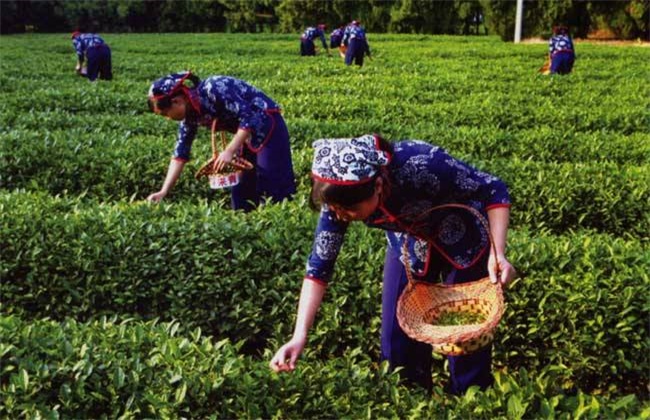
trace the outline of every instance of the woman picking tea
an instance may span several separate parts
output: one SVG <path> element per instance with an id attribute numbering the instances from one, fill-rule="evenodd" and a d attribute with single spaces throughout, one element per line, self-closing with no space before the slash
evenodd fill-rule
<path id="1" fill-rule="evenodd" d="M 255 170 L 245 172 L 239 184 L 233 187 L 231 193 L 233 209 L 248 211 L 258 205 L 263 198 L 269 198 L 274 202 L 290 199 L 296 190 L 289 140 L 289 134 L 279 106 L 263 92 L 242 80 L 226 76 L 211 76 L 202 81 L 190 72 L 169 74 L 157 80 L 150 87 L 148 97 L 149 107 L 154 113 L 179 122 L 179 127 L 176 146 L 161 190 L 148 196 L 148 200 L 158 202 L 166 196 L 176 183 L 186 162 L 190 159 L 190 151 L 199 126 L 212 126 L 216 119 L 215 129 L 219 131 L 227 131 L 234 134 L 232 140 L 219 154 L 214 164 L 218 172 L 240 155 L 252 161 Z"/>
<path id="2" fill-rule="evenodd" d="M 432 388 L 432 350 L 430 345 L 409 338 L 400 327 L 396 315 L 397 302 L 407 282 L 404 260 L 400 260 L 403 244 L 407 246 L 411 273 L 418 280 L 432 282 L 441 280 L 448 284 L 464 283 L 489 276 L 492 282 L 505 285 L 515 277 L 515 270 L 505 256 L 510 200 L 506 185 L 495 176 L 478 170 L 451 156 L 441 148 L 421 141 L 410 140 L 391 143 L 373 134 L 350 139 L 322 139 L 314 142 L 311 201 L 313 207 L 321 211 L 302 287 L 293 337 L 277 351 L 269 365 L 275 372 L 292 371 L 307 342 L 307 335 L 329 283 L 349 222 L 362 221 L 368 226 L 385 230 L 388 243 L 384 266 L 382 301 L 381 357 L 393 368 L 403 367 L 402 373 L 409 381 L 417 383 L 428 389 Z M 490 345 L 470 355 L 449 356 L 451 382 L 448 387 L 452 393 L 462 394 L 473 384 L 485 388 L 492 384 Z M 494 252 L 490 248 L 489 236 L 482 224 L 471 212 L 459 209 L 427 210 L 446 203 L 464 204 L 487 216 L 490 232 L 494 242 Z"/>

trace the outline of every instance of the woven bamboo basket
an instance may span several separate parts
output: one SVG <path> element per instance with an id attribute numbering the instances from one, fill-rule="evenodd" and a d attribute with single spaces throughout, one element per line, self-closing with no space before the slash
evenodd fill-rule
<path id="1" fill-rule="evenodd" d="M 488 276 L 476 281 L 452 285 L 437 284 L 413 280 L 408 257 L 407 240 L 402 249 L 408 282 L 398 301 L 397 308 L 397 318 L 400 326 L 408 336 L 416 340 L 430 344 L 435 352 L 450 356 L 470 354 L 489 344 L 493 339 L 495 330 L 503 314 L 504 304 L 502 288 L 500 284 L 492 284 Z M 446 312 L 467 312 L 478 316 L 483 319 L 477 323 L 457 325 L 437 325 L 436 323 Z M 494 242 L 489 232 L 489 227 L 484 217 L 476 210 L 468 206 L 457 204 L 447 204 L 432 208 L 431 210 L 454 207 L 469 210 L 477 216 L 488 232 L 491 248 L 495 248 Z"/>
<path id="2" fill-rule="evenodd" d="M 341 44 L 338 48 L 339 50 L 339 54 L 341 58 L 345 58 L 346 54 L 347 48 L 345 45 Z"/>
<path id="3" fill-rule="evenodd" d="M 236 155 L 231 162 L 220 171 L 215 170 L 214 164 L 219 154 L 216 143 L 216 132 L 217 120 L 215 119 L 212 124 L 211 139 L 213 155 L 195 174 L 195 178 L 199 179 L 203 177 L 208 177 L 210 189 L 220 189 L 232 187 L 239 184 L 242 172 L 253 168 L 253 164 L 247 160 Z M 226 148 L 226 135 L 222 130 L 220 133 L 222 148 Z"/>
<path id="4" fill-rule="evenodd" d="M 547 58 L 543 65 L 538 69 L 538 72 L 544 75 L 549 75 L 550 73 L 550 64 L 551 66 L 550 58 Z"/>

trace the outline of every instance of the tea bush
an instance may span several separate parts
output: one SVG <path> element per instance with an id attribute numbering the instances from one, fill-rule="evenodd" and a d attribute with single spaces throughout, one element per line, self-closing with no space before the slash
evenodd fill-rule
<path id="1" fill-rule="evenodd" d="M 204 204 L 178 203 L 174 205 L 123 204 L 99 205 L 35 194 L 0 194 L 1 218 L 6 229 L 2 233 L 3 258 L 0 273 L 10 281 L 0 285 L 7 309 L 32 317 L 91 319 L 103 315 L 132 315 L 140 318 L 181 319 L 187 327 L 200 327 L 209 334 L 243 342 L 247 353 L 259 352 L 273 335 L 279 337 L 291 334 L 291 321 L 277 327 L 278 320 L 292 320 L 305 257 L 309 253 L 315 214 L 300 215 L 306 204 L 298 201 L 271 206 L 243 215 Z M 534 233 L 515 230 L 510 237 L 511 258 L 523 277 L 508 294 L 509 303 L 497 352 L 504 352 L 504 365 L 536 370 L 548 364 L 567 366 L 567 387 L 600 388 L 604 382 L 613 390 L 638 391 L 648 347 L 644 332 L 645 311 L 644 291 L 649 283 L 650 253 L 642 241 L 588 233 L 559 236 L 541 232 Z M 341 354 L 346 348 L 360 346 L 378 355 L 381 267 L 385 239 L 380 231 L 353 225 L 350 232 L 314 334 L 311 344 L 320 355 Z M 355 250 L 353 243 L 364 244 Z"/>
<path id="2" fill-rule="evenodd" d="M 215 342 L 201 335 L 201 330 L 186 331 L 179 323 L 138 322 L 127 319 L 105 318 L 83 324 L 70 319 L 59 323 L 49 320 L 27 322 L 17 317 L 2 315 L 0 319 L 0 330 L 3 340 L 0 346 L 0 396 L 3 400 L 0 413 L 3 417 L 166 418 L 311 418 L 319 417 L 358 418 L 480 417 L 540 418 L 613 418 L 629 415 L 647 415 L 650 408 L 635 397 L 611 398 L 586 394 L 566 395 L 556 384 L 554 370 L 547 369 L 534 379 L 524 370 L 510 373 L 503 371 L 496 372 L 494 386 L 484 393 L 472 387 L 463 398 L 443 394 L 442 383 L 437 381 L 432 395 L 400 385 L 397 374 L 389 373 L 386 365 L 377 366 L 358 347 L 339 357 L 315 358 L 308 351 L 304 361 L 292 375 L 274 375 L 264 362 L 238 354 L 239 345 L 226 339 Z"/>

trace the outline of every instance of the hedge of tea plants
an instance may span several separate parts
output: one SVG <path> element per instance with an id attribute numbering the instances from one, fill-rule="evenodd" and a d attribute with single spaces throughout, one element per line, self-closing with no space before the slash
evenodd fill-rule
<path id="1" fill-rule="evenodd" d="M 545 56 L 545 44 L 507 44 L 491 37 L 370 36 L 374 59 L 361 68 L 344 66 L 336 57 L 298 58 L 296 38 L 285 35 L 173 34 L 105 34 L 113 50 L 115 81 L 92 84 L 74 75 L 75 58 L 67 35 L 20 35 L 0 38 L 0 247 L 0 389 L 2 417 L 163 418 L 459 417 L 506 418 L 650 417 L 649 385 L 650 183 L 650 48 L 579 43 L 575 72 L 568 77 L 544 77 L 535 73 Z M 325 137 L 347 137 L 375 131 L 392 140 L 417 138 L 445 147 L 450 153 L 507 181 L 513 202 L 508 254 L 521 276 L 506 290 L 507 309 L 494 343 L 495 386 L 455 398 L 443 392 L 447 376 L 444 358 L 436 358 L 433 395 L 406 386 L 379 361 L 380 298 L 384 240 L 382 232 L 352 225 L 299 369 L 291 375 L 274 375 L 267 367 L 270 356 L 291 335 L 306 256 L 310 249 L 317 216 L 307 209 L 312 140 Z M 193 158 L 172 194 L 158 206 L 143 201 L 161 185 L 174 143 L 176 124 L 147 112 L 146 93 L 152 79 L 189 67 L 199 75 L 226 74 L 242 78 L 263 89 L 282 105 L 290 133 L 299 191 L 295 201 L 263 206 L 248 215 L 229 211 L 226 191 L 212 191 L 191 176 L 210 154 L 209 133 L 204 129 L 195 142 Z"/>
<path id="2" fill-rule="evenodd" d="M 216 341 L 206 337 L 200 329 L 186 331 L 176 322 L 139 321 L 101 317 L 94 321 L 83 323 L 70 319 L 59 321 L 41 319 L 27 322 L 14 316 L 2 315 L 0 322 L 3 342 L 0 346 L 3 359 L 3 413 L 46 417 L 121 418 L 320 418 L 325 414 L 337 418 L 442 418 L 451 417 L 474 418 L 581 418 L 617 418 L 640 412 L 642 406 L 633 395 L 612 399 L 577 391 L 571 395 L 564 394 L 557 380 L 557 370 L 547 366 L 534 375 L 524 369 L 512 372 L 496 371 L 494 386 L 484 393 L 471 388 L 463 398 L 446 395 L 438 386 L 430 396 L 417 389 L 408 389 L 401 385 L 385 364 L 378 364 L 360 349 L 351 349 L 336 358 L 321 359 L 306 351 L 303 367 L 291 375 L 276 375 L 269 370 L 265 360 L 240 354 L 240 345 L 225 339 Z"/>

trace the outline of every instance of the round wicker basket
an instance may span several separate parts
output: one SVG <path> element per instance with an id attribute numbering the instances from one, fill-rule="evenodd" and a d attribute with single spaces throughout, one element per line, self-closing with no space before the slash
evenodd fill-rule
<path id="1" fill-rule="evenodd" d="M 195 178 L 199 179 L 205 176 L 209 179 L 210 188 L 215 189 L 219 189 L 232 187 L 238 184 L 240 180 L 240 176 L 242 171 L 253 169 L 253 164 L 247 160 L 236 155 L 229 164 L 224 166 L 221 171 L 217 171 L 214 166 L 215 161 L 218 157 L 219 153 L 216 144 L 216 132 L 217 120 L 215 119 L 212 124 L 211 139 L 213 155 L 195 174 Z M 225 134 L 222 130 L 220 133 L 222 148 L 226 147 L 226 138 Z"/>
<path id="2" fill-rule="evenodd" d="M 476 281 L 451 285 L 436 284 L 414 280 L 410 269 L 407 242 L 406 240 L 402 251 L 408 282 L 398 301 L 397 308 L 397 318 L 400 326 L 408 336 L 416 340 L 430 344 L 435 352 L 446 355 L 463 355 L 471 353 L 489 344 L 493 339 L 495 330 L 503 314 L 504 304 L 502 288 L 499 283 L 493 284 L 488 277 Z M 456 313 L 464 312 L 475 314 L 483 319 L 476 323 L 457 325 L 438 325 L 437 322 L 441 316 L 449 312 Z M 430 209 L 432 210 L 453 207 L 469 210 L 477 216 L 487 230 L 492 250 L 495 246 L 489 231 L 489 227 L 484 217 L 476 210 L 468 206 L 457 204 L 447 204 Z"/>

